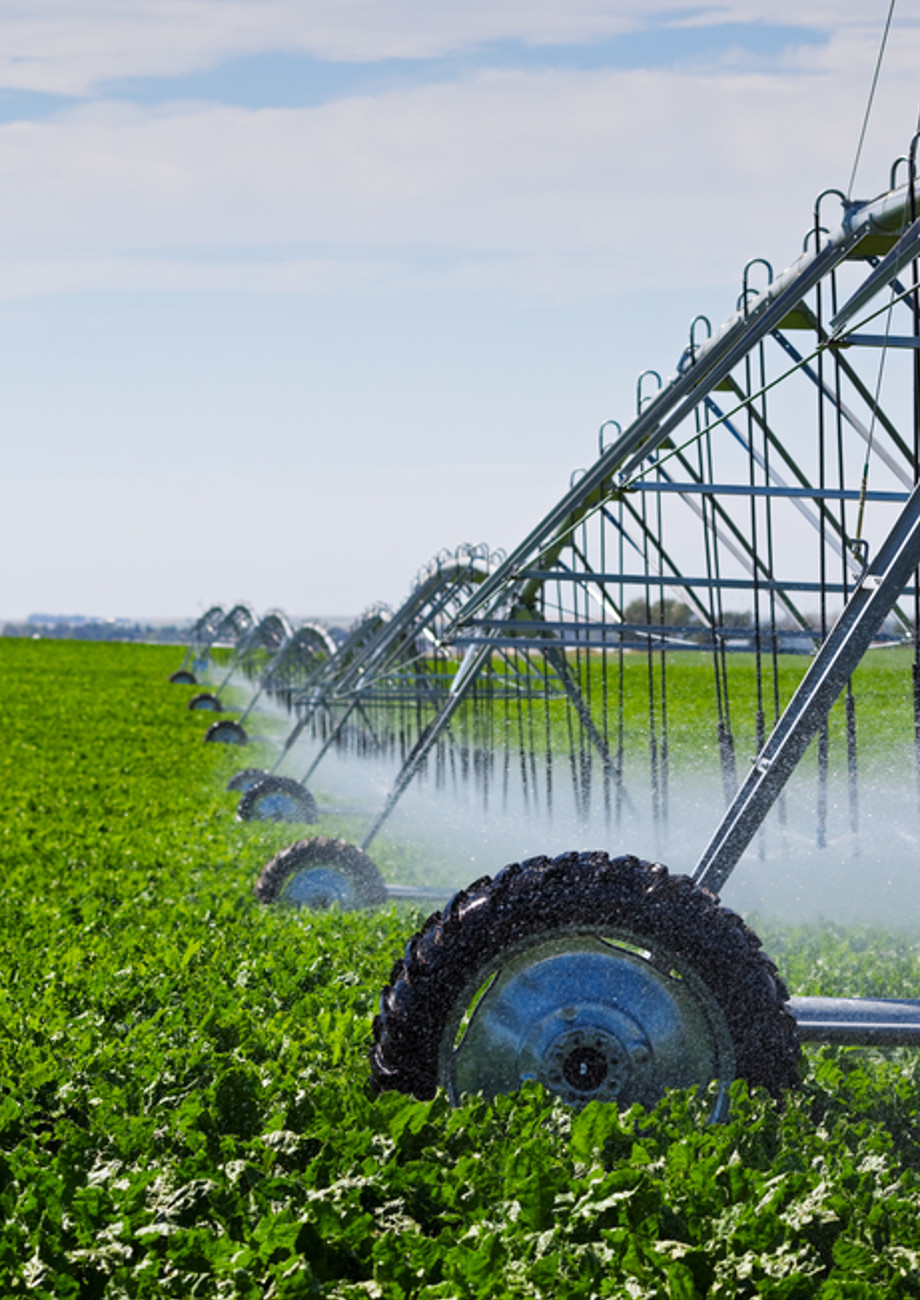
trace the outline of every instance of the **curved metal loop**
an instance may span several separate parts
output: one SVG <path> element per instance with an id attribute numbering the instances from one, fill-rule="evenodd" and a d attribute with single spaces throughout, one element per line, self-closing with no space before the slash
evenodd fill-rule
<path id="1" fill-rule="evenodd" d="M 707 340 L 711 338 L 713 331 L 711 322 L 705 314 L 697 314 L 690 324 L 689 333 L 690 363 L 694 364 L 697 347 L 696 336 L 696 326 L 701 323 L 705 324 L 707 331 Z"/>
<path id="2" fill-rule="evenodd" d="M 643 396 L 642 390 L 643 380 L 648 376 L 654 377 L 658 382 L 658 391 L 661 390 L 663 383 L 662 377 L 658 371 L 653 369 L 645 369 L 638 377 L 636 387 L 636 398 L 637 414 L 641 414 L 644 404 L 655 396 L 655 394 L 650 394 L 646 397 Z"/>
<path id="3" fill-rule="evenodd" d="M 908 173 L 909 201 L 911 221 L 917 220 L 917 168 L 916 163 L 918 143 L 920 143 L 920 129 L 913 134 L 908 151 Z"/>
<path id="4" fill-rule="evenodd" d="M 817 240 L 819 233 L 825 234 L 829 234 L 828 227 L 821 226 L 816 228 L 812 228 L 806 232 L 803 242 L 803 253 L 807 253 L 810 239 L 813 237 Z"/>
<path id="5" fill-rule="evenodd" d="M 747 314 L 747 303 L 750 293 L 759 294 L 761 290 L 753 289 L 749 284 L 749 273 L 753 267 L 759 265 L 765 268 L 767 273 L 767 287 L 772 283 L 774 274 L 772 265 L 765 257 L 754 257 L 744 265 L 742 277 L 742 292 L 738 302 L 738 308 Z"/>
<path id="6" fill-rule="evenodd" d="M 620 422 L 614 419 L 609 419 L 602 424 L 598 431 L 598 437 L 599 455 L 603 455 L 609 445 L 604 442 L 604 430 L 610 426 L 615 426 L 618 437 L 622 435 L 623 430 Z"/>
<path id="7" fill-rule="evenodd" d="M 814 216 L 813 225 L 816 241 L 816 252 L 820 250 L 819 233 L 827 233 L 826 228 L 821 225 L 821 219 L 820 208 L 823 200 L 828 197 L 835 196 L 839 198 L 844 208 L 844 215 L 854 205 L 844 192 L 834 186 L 820 192 L 815 200 L 813 212 Z M 807 251 L 807 244 L 808 236 L 807 234 L 803 251 Z"/>
<path id="8" fill-rule="evenodd" d="M 416 590 L 423 585 L 440 570 L 444 563 L 450 559 L 450 552 L 445 548 L 420 567 L 415 578 L 412 589 Z"/>
<path id="9" fill-rule="evenodd" d="M 897 188 L 897 169 L 902 164 L 908 167 L 908 180 L 909 178 L 909 159 L 907 155 L 899 155 L 893 162 L 890 170 L 889 189 L 893 191 Z"/>
<path id="10" fill-rule="evenodd" d="M 690 325 L 688 346 L 684 349 L 677 363 L 677 371 L 681 376 L 696 363 L 696 354 L 700 347 L 696 339 L 696 325 L 703 322 L 707 328 L 707 342 L 712 336 L 712 324 L 707 316 L 700 314 L 695 317 Z"/>
<path id="11" fill-rule="evenodd" d="M 575 486 L 576 482 L 585 475 L 586 471 L 582 466 L 573 470 L 570 475 L 570 488 Z"/>

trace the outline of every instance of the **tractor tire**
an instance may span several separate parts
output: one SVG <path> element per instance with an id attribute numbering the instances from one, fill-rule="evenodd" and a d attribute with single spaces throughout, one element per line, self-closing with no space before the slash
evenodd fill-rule
<path id="1" fill-rule="evenodd" d="M 254 888 L 256 898 L 265 903 L 282 903 L 319 910 L 337 906 L 344 910 L 375 906 L 387 901 L 387 890 L 377 867 L 364 852 L 340 839 L 319 837 L 299 841 L 276 854 L 265 866 Z"/>
<path id="2" fill-rule="evenodd" d="M 396 1090 L 427 1100 L 443 1085 L 454 1105 L 465 1092 L 489 1096 L 516 1091 L 525 1079 L 537 1078 L 569 1104 L 579 1107 L 594 1099 L 653 1107 L 668 1088 L 719 1084 L 712 1119 L 726 1117 L 731 1079 L 742 1078 L 777 1097 L 798 1082 L 799 1043 L 786 989 L 751 929 L 708 891 L 658 865 L 629 856 L 570 852 L 554 859 L 539 857 L 505 867 L 494 879 L 484 877 L 460 892 L 410 940 L 405 956 L 394 965 L 374 1022 L 371 1055 L 372 1083 L 375 1091 Z"/>
<path id="3" fill-rule="evenodd" d="M 261 780 L 249 787 L 243 794 L 239 802 L 237 816 L 241 821 L 263 821 L 313 823 L 317 818 L 317 807 L 312 795 L 302 784 L 290 778 L 274 776 L 266 776 Z"/>
<path id="4" fill-rule="evenodd" d="M 206 711 L 221 712 L 223 708 L 218 697 L 211 693 L 204 692 L 196 694 L 188 701 L 187 708 L 192 711 Z"/>
<path id="5" fill-rule="evenodd" d="M 264 780 L 269 774 L 263 769 L 251 767 L 240 770 L 231 777 L 225 787 L 228 791 L 245 792 L 258 782 Z"/>
<path id="6" fill-rule="evenodd" d="M 239 745 L 244 745 L 248 743 L 248 737 L 246 731 L 240 723 L 229 719 L 222 719 L 211 724 L 205 733 L 204 740 L 209 743 L 215 743 Z"/>

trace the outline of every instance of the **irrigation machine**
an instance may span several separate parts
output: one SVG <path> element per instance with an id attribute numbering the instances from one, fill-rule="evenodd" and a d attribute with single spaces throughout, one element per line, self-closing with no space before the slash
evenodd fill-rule
<path id="1" fill-rule="evenodd" d="M 231 663 L 239 647 L 244 646 L 254 633 L 258 626 L 251 610 L 246 605 L 238 604 L 225 613 L 221 607 L 215 606 L 208 610 L 193 627 L 191 639 L 181 667 L 168 679 L 175 684 L 198 684 L 199 675 L 207 671 L 213 663 L 213 650 L 219 646 L 232 648 Z M 220 712 L 222 707 L 218 696 L 212 692 L 202 691 L 189 698 L 187 707 L 191 710 Z"/>
<path id="2" fill-rule="evenodd" d="M 240 820 L 315 821 L 317 807 L 306 785 L 330 751 L 368 755 L 398 754 L 403 761 L 427 715 L 440 713 L 451 690 L 456 664 L 454 652 L 444 645 L 444 633 L 478 587 L 485 582 L 501 560 L 484 546 L 463 545 L 455 551 L 442 551 L 419 572 L 406 599 L 395 614 L 376 606 L 358 621 L 350 637 L 296 701 L 297 718 L 272 769 L 252 783 L 248 770 L 231 779 L 230 788 L 243 788 L 238 811 Z M 302 778 L 278 774 L 281 766 L 292 761 L 296 743 L 307 729 L 319 746 Z"/>
<path id="3" fill-rule="evenodd" d="M 729 1083 L 738 1076 L 778 1094 L 796 1082 L 801 1041 L 890 1046 L 920 1043 L 920 1000 L 791 997 L 752 930 L 717 897 L 747 850 L 756 872 L 768 841 L 783 846 L 791 791 L 805 781 L 815 844 L 833 845 L 839 822 L 854 836 L 860 823 L 860 773 L 871 738 L 861 731 L 857 667 L 868 652 L 899 655 L 915 818 L 920 796 L 920 319 L 917 136 L 880 197 L 854 202 L 835 189 L 819 194 L 800 257 L 779 275 L 760 257 L 744 266 L 736 312 L 717 332 L 699 315 L 671 379 L 646 371 L 638 381 L 635 417 L 602 427 L 598 458 L 511 553 L 479 577 L 436 631 L 437 669 L 419 672 L 421 622 L 404 633 L 413 652 L 390 690 L 388 650 L 402 635 L 398 615 L 310 717 L 327 719 L 324 745 L 356 718 L 376 736 L 398 737 L 401 768 L 359 848 L 324 839 L 299 841 L 270 861 L 255 888 L 259 898 L 317 905 L 376 903 L 392 896 L 366 851 L 417 775 L 461 779 L 485 809 L 516 798 L 535 827 L 566 808 L 586 823 L 601 814 L 608 844 L 644 837 L 647 857 L 587 851 L 532 857 L 463 888 L 413 936 L 381 995 L 371 1055 L 373 1086 L 429 1098 L 440 1084 L 450 1095 L 507 1093 L 533 1077 L 576 1106 L 594 1099 L 652 1104 L 669 1088 L 716 1083 L 715 1116 L 726 1113 Z M 725 808 L 710 837 L 693 846 L 675 775 L 688 756 L 682 686 L 690 670 L 707 675 L 711 706 L 691 734 L 708 734 L 713 783 L 703 805 Z M 692 872 L 674 875 L 656 861 L 664 845 L 694 854 Z"/>
<path id="4" fill-rule="evenodd" d="M 313 821 L 316 815 L 315 802 L 307 790 L 292 778 L 280 776 L 277 771 L 305 729 L 314 711 L 331 686 L 376 635 L 389 616 L 388 607 L 375 604 L 361 616 L 343 640 L 335 646 L 324 629 L 318 628 L 322 641 L 311 635 L 314 624 L 305 624 L 292 647 L 294 663 L 285 646 L 266 670 L 265 678 L 240 719 L 233 737 L 213 736 L 211 727 L 205 739 L 232 739 L 233 743 L 244 744 L 249 740 L 242 725 L 265 689 L 291 713 L 295 714 L 296 720 L 280 747 L 275 763 L 268 769 L 246 767 L 233 774 L 225 787 L 242 795 L 260 784 L 263 796 L 250 815 L 242 815 L 240 820 Z"/>
<path id="5" fill-rule="evenodd" d="M 326 629 L 308 621 L 293 630 L 282 614 L 274 612 L 263 619 L 233 655 L 224 678 L 217 690 L 217 698 L 236 673 L 255 683 L 255 689 L 238 719 L 221 718 L 210 726 L 205 735 L 206 742 L 242 745 L 247 743 L 248 737 L 244 725 L 264 695 L 284 701 L 307 683 L 336 652 L 336 646 Z"/>
<path id="6" fill-rule="evenodd" d="M 169 676 L 169 681 L 174 684 L 187 685 L 196 685 L 198 680 L 195 673 L 206 668 L 209 649 L 223 621 L 225 612 L 223 607 L 216 605 L 209 608 L 194 624 L 191 630 L 189 642 L 179 668 Z"/>

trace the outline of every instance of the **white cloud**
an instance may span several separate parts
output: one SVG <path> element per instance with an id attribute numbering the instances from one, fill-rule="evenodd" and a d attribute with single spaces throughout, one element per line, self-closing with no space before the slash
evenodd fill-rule
<path id="1" fill-rule="evenodd" d="M 0 293 L 46 292 L 56 288 L 330 287 L 386 277 L 388 265 L 407 277 L 501 279 L 557 282 L 560 266 L 607 284 L 725 282 L 753 252 L 792 260 L 818 188 L 847 183 L 863 105 L 853 94 L 855 51 L 842 39 L 811 71 L 784 75 L 671 72 L 490 72 L 444 85 L 343 100 L 314 109 L 253 111 L 192 103 L 153 110 L 108 102 L 0 128 L 0 174 L 6 199 L 0 210 L 0 247 L 5 268 Z M 869 193 L 885 188 L 888 163 L 908 144 L 915 113 L 917 40 L 911 53 L 901 48 L 880 96 L 861 176 Z"/>
<path id="2" fill-rule="evenodd" d="M 584 42 L 647 25 L 657 14 L 640 0 L 484 0 L 303 0 L 79 0 L 5 0 L 0 5 L 0 85 L 84 96 L 107 80 L 126 77 L 179 74 L 211 66 L 231 56 L 267 50 L 303 50 L 327 59 L 370 60 L 392 57 L 424 58 L 492 41 L 511 39 L 533 44 Z M 685 10 L 685 23 L 696 25 L 730 22 L 761 22 L 832 30 L 855 29 L 875 40 L 881 28 L 881 14 L 867 19 L 865 7 L 852 0 L 735 0 L 701 9 L 693 0 L 669 0 L 660 7 L 675 22 Z"/>

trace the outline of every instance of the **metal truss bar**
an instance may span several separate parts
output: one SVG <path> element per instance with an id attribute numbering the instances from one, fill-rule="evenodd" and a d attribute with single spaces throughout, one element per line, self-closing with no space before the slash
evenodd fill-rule
<path id="1" fill-rule="evenodd" d="M 701 505 L 688 493 L 683 499 L 688 507 L 706 528 L 711 526 L 715 541 L 727 549 L 749 573 L 752 579 L 761 572 L 768 580 L 772 575 L 769 568 L 722 505 L 717 495 L 711 497 L 710 504 L 714 519 L 708 526 Z M 787 611 L 803 628 L 807 627 L 807 621 L 791 600 L 786 592 L 781 592 L 780 599 Z M 677 460 L 694 482 L 700 482 L 700 478 L 682 452 L 678 452 Z M 750 450 L 749 444 L 728 420 L 728 431 L 740 439 L 746 450 Z M 708 398 L 707 403 L 712 409 L 719 411 L 712 399 Z M 752 407 L 755 417 L 763 423 L 757 411 Z M 662 470 L 665 479 L 670 479 L 667 471 Z M 799 502 L 798 509 L 805 510 L 805 506 Z M 759 464 L 762 460 L 759 454 L 755 452 Z M 771 471 L 771 477 L 776 478 L 775 472 Z M 708 610 L 705 621 L 709 621 Z M 764 425 L 768 435 L 770 430 Z"/>
<path id="2" fill-rule="evenodd" d="M 386 891 L 388 900 L 404 902 L 446 903 L 455 890 L 451 888 L 444 888 L 397 885 L 386 885 Z"/>
<path id="3" fill-rule="evenodd" d="M 846 357 L 843 350 L 837 349 L 834 354 L 838 366 L 872 414 L 874 420 L 882 426 L 907 462 L 913 467 L 913 455 L 892 422 Z M 868 439 L 868 431 L 847 405 L 839 401 L 839 395 L 825 382 L 824 393 L 834 405 L 839 405 L 841 415 L 860 435 L 864 440 Z M 799 308 L 816 334 L 820 343 L 829 343 L 829 336 L 807 304 L 801 303 Z M 782 330 L 775 330 L 773 336 L 791 359 L 800 362 L 804 359 Z M 819 384 L 818 376 L 810 366 L 804 366 L 805 373 L 814 383 Z M 913 480 L 909 476 L 902 479 L 908 489 L 912 486 Z M 898 291 L 904 293 L 908 292 L 899 285 Z"/>
<path id="4" fill-rule="evenodd" d="M 852 590 L 852 584 L 847 587 L 840 583 L 800 582 L 758 578 L 755 583 L 754 578 L 729 578 L 681 577 L 674 579 L 657 575 L 631 575 L 615 573 L 593 573 L 587 575 L 554 570 L 523 570 L 520 576 L 534 580 L 546 581 L 606 583 L 619 583 L 636 586 L 663 586 L 675 588 L 718 588 L 751 591 L 756 586 L 762 591 L 790 591 L 814 593 L 845 594 Z M 905 588 L 903 594 L 913 594 L 913 588 Z M 706 629 L 711 630 L 707 622 Z"/>
<path id="5" fill-rule="evenodd" d="M 807 363 L 794 345 L 778 331 L 773 335 L 793 361 L 799 364 L 803 374 L 815 384 L 833 406 L 838 407 L 843 418 L 868 445 L 871 439 L 870 430 L 845 403 L 839 401 L 830 385 L 822 381 L 815 369 Z M 875 439 L 872 443 L 874 455 L 878 457 L 909 492 L 913 485 L 913 476 Z M 910 452 L 870 394 L 863 388 L 861 394 L 894 441 L 912 469 L 912 457 Z M 855 373 L 845 363 L 844 359 L 840 358 L 841 366 L 848 377 L 855 383 Z"/>
<path id="6" fill-rule="evenodd" d="M 686 643 L 686 637 L 704 635 L 732 639 L 752 636 L 756 630 L 753 626 L 718 626 L 713 628 L 699 624 L 650 624 L 628 623 L 606 624 L 594 622 L 561 621 L 541 623 L 496 619 L 481 619 L 471 625 L 476 629 L 509 633 L 502 643 L 524 647 L 536 639 L 528 634 L 546 630 L 573 643 L 584 643 L 595 640 L 617 642 L 623 633 L 654 637 Z M 800 629 L 778 630 L 775 634 L 762 628 L 762 634 L 780 641 L 786 640 L 799 641 L 804 634 Z M 457 637 L 453 644 L 478 644 L 483 637 L 473 635 Z M 817 640 L 819 633 L 815 631 L 810 635 Z M 699 648 L 699 643 L 693 642 L 693 648 Z M 514 632 L 522 633 L 515 639 Z"/>
<path id="7" fill-rule="evenodd" d="M 474 569 L 473 558 L 467 561 L 445 565 L 438 569 L 414 589 L 399 608 L 357 651 L 354 658 L 333 682 L 330 689 L 339 697 L 347 697 L 361 679 L 387 671 L 394 658 L 405 645 L 406 638 L 423 630 L 457 592 L 464 579 L 476 575 L 480 581 L 485 575 Z M 420 614 L 440 591 L 440 599 L 424 618 Z"/>
<path id="8" fill-rule="evenodd" d="M 798 762 L 904 588 L 911 573 L 920 561 L 920 484 L 913 492 L 877 555 L 863 575 L 841 615 L 820 649 L 732 802 L 694 871 L 694 881 L 716 893 L 721 889 L 763 821 Z"/>
<path id="9" fill-rule="evenodd" d="M 267 688 L 263 685 L 259 685 L 242 714 L 241 714 L 237 720 L 240 726 L 246 721 L 261 698 Z"/>
<path id="10" fill-rule="evenodd" d="M 622 612 L 613 599 L 604 588 L 599 587 L 594 597 L 603 615 L 608 609 L 618 621 L 622 621 Z M 590 585 L 590 578 L 591 564 L 587 556 L 580 547 L 576 546 L 573 541 L 572 548 L 573 553 L 583 566 L 583 571 L 586 576 L 586 593 L 590 599 L 591 593 L 588 589 Z"/>
<path id="11" fill-rule="evenodd" d="M 339 692 L 344 694 L 347 683 L 371 674 L 379 675 L 386 671 L 404 645 L 406 637 L 419 635 L 437 616 L 457 593 L 465 578 L 473 579 L 474 570 L 471 563 L 460 566 L 453 566 L 437 572 L 409 597 L 401 608 L 386 625 L 385 629 L 358 664 L 354 665 L 339 685 Z M 426 604 L 430 607 L 423 615 Z"/>
<path id="12" fill-rule="evenodd" d="M 323 662 L 318 671 L 316 680 L 312 680 L 301 687 L 296 699 L 298 707 L 306 706 L 308 710 L 304 722 L 309 719 L 323 699 L 333 690 L 334 686 L 379 637 L 383 628 L 389 620 L 389 610 L 383 606 L 372 610 L 358 622 L 332 656 Z M 309 697 L 303 693 L 309 687 Z"/>
<path id="13" fill-rule="evenodd" d="M 324 757 L 340 736 L 346 723 L 352 714 L 359 706 L 360 701 L 356 698 L 349 705 L 338 722 L 333 728 L 301 779 L 301 784 L 306 784 Z"/>
<path id="14" fill-rule="evenodd" d="M 653 432 L 642 438 L 641 447 L 622 468 L 621 474 L 628 477 L 690 414 L 699 401 L 722 381 L 767 334 L 778 328 L 783 318 L 841 261 L 849 254 L 867 231 L 852 228 L 840 231 L 816 254 L 804 257 L 777 280 L 753 304 L 750 315 L 726 330 L 719 347 L 711 347 L 716 356 L 705 358 L 704 373 L 699 373 L 700 360 L 685 373 L 698 375 L 692 391 L 680 401 L 672 402 L 672 411 L 662 419 Z M 654 401 L 648 408 L 649 413 L 655 405 Z"/>
<path id="15" fill-rule="evenodd" d="M 433 721 L 422 732 L 406 759 L 400 771 L 383 807 L 362 840 L 360 846 L 364 851 L 368 848 L 390 815 L 438 738 L 447 728 L 452 718 L 471 690 L 482 667 L 492 652 L 492 644 L 490 639 L 469 648 L 453 681 L 450 694 Z"/>
<path id="16" fill-rule="evenodd" d="M 647 573 L 646 578 L 648 586 L 656 585 L 684 590 L 687 597 L 696 607 L 703 622 L 708 626 L 710 621 L 710 613 L 704 604 L 696 599 L 692 592 L 684 588 L 679 567 L 662 544 L 662 539 L 648 524 L 630 501 L 623 497 L 622 504 L 642 533 L 643 540 L 656 552 L 662 571 L 665 565 L 673 577 L 670 581 L 663 571 L 656 574 Z M 633 543 L 635 551 L 645 560 L 645 553 L 637 544 Z M 620 530 L 625 537 L 630 536 L 621 526 Z M 744 565 L 743 557 L 736 554 L 736 558 Z M 605 517 L 610 517 L 606 507 L 603 512 Z M 578 579 L 585 575 L 572 575 Z"/>
<path id="17" fill-rule="evenodd" d="M 607 743 L 599 731 L 590 713 L 578 686 L 573 680 L 563 653 L 561 649 L 555 650 L 545 643 L 541 649 L 558 677 L 577 714 L 582 725 L 600 755 L 606 773 L 620 781 L 623 775 L 612 757 Z M 621 787 L 623 797 L 631 809 L 632 804 L 627 791 Z"/>
<path id="18" fill-rule="evenodd" d="M 836 346 L 841 347 L 858 346 L 888 348 L 902 348 L 916 349 L 920 348 L 920 337 L 867 334 L 849 334 Z"/>
<path id="19" fill-rule="evenodd" d="M 659 563 L 667 564 L 672 576 L 671 580 L 663 573 L 654 576 L 658 579 L 658 585 L 673 588 L 680 588 L 680 570 L 661 544 L 661 539 L 643 522 L 642 517 L 629 500 L 623 499 L 622 503 L 651 543 L 659 553 Z M 613 513 L 604 505 L 601 516 L 615 528 L 641 559 L 645 558 L 642 549 Z M 703 602 L 696 599 L 692 591 L 686 591 L 687 599 L 694 603 L 701 619 L 708 622 L 709 612 Z M 592 571 L 588 582 L 595 576 Z M 572 575 L 577 578 L 583 575 Z M 650 574 L 650 585 L 653 578 Z"/>
<path id="20" fill-rule="evenodd" d="M 546 652 L 549 647 L 559 648 L 585 649 L 609 647 L 644 652 L 648 650 L 703 651 L 707 649 L 707 643 L 659 633 L 647 633 L 605 637 L 601 636 L 560 634 L 552 639 L 500 637 L 489 638 L 494 646 L 501 647 Z M 728 652 L 736 648 L 749 650 L 756 629 L 752 629 L 739 629 L 735 632 L 716 633 L 717 638 L 724 641 Z M 482 639 L 470 636 L 461 638 L 458 643 L 466 646 L 480 644 Z M 733 647 L 734 641 L 744 641 L 744 646 Z"/>
<path id="21" fill-rule="evenodd" d="M 307 703 L 307 707 L 294 724 L 274 762 L 269 769 L 269 774 L 274 774 L 297 741 L 315 712 L 322 699 L 311 698 Z"/>
<path id="22" fill-rule="evenodd" d="M 748 410 L 766 437 L 805 490 L 805 499 L 794 495 L 791 499 L 802 516 L 817 533 L 821 534 L 821 517 L 837 537 L 826 537 L 826 543 L 839 558 L 850 567 L 855 576 L 859 571 L 859 562 L 843 546 L 844 537 L 840 522 L 826 507 L 819 496 L 816 502 L 818 513 L 814 513 L 805 502 L 807 498 L 815 499 L 813 486 L 784 445 L 732 378 L 733 389 L 743 401 L 748 402 Z M 718 407 L 711 398 L 707 398 L 707 406 L 722 419 L 725 426 L 749 455 L 753 457 L 761 469 L 767 471 L 767 466 L 763 455 L 751 446 L 749 439 L 739 431 L 729 417 L 722 417 Z M 775 485 L 784 488 L 789 486 L 772 464 L 769 469 L 769 475 Z"/>
<path id="23" fill-rule="evenodd" d="M 472 639 L 452 683 L 449 694 L 432 722 L 423 730 L 404 763 L 382 809 L 361 842 L 361 849 L 366 850 L 383 826 L 438 738 L 448 727 L 452 718 L 475 684 L 482 668 L 500 639 L 490 635 L 484 638 Z M 619 779 L 619 770 L 582 697 L 577 685 L 571 678 L 562 648 L 557 642 L 555 648 L 542 643 L 539 648 L 551 665 L 593 743 L 598 750 L 607 771 Z M 508 638 L 514 648 L 523 649 L 521 641 Z M 630 803 L 628 793 L 624 788 L 623 797 Z"/>
<path id="24" fill-rule="evenodd" d="M 873 271 L 834 316 L 830 322 L 833 333 L 839 335 L 846 323 L 882 289 L 894 279 L 920 252 L 920 217 L 909 225 L 895 245 L 875 267 Z"/>
<path id="25" fill-rule="evenodd" d="M 787 1004 L 797 1023 L 798 1035 L 801 1041 L 856 1046 L 920 1046 L 920 1000 L 896 999 L 870 999 L 815 997 L 792 997 Z"/>
<path id="26" fill-rule="evenodd" d="M 891 502 L 902 504 L 908 499 L 908 492 L 866 491 L 865 496 L 857 489 L 804 488 L 759 486 L 751 486 L 743 484 L 723 484 L 664 482 L 649 480 L 635 480 L 629 487 L 628 491 L 679 493 L 718 494 L 722 496 L 810 498 L 815 499 Z"/>
<path id="27" fill-rule="evenodd" d="M 869 229 L 868 215 L 857 224 L 842 228 L 819 252 L 805 255 L 762 293 L 747 316 L 736 316 L 696 354 L 693 364 L 674 377 L 598 460 L 482 585 L 461 612 L 462 619 L 470 616 L 493 596 L 546 539 L 571 527 L 593 505 L 601 503 L 605 484 L 616 470 L 629 475 L 656 449 L 759 340 L 777 328 L 782 320 L 813 287 L 853 250 Z"/>

